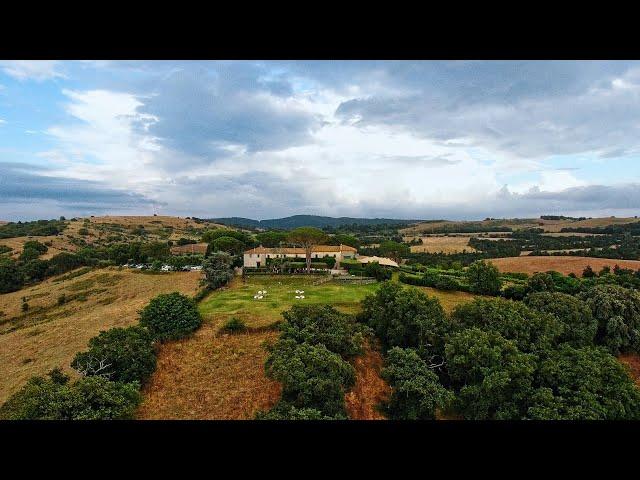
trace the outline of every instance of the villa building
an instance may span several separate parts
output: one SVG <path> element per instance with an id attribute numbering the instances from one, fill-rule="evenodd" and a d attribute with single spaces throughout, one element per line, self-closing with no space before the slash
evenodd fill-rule
<path id="1" fill-rule="evenodd" d="M 304 262 L 306 258 L 305 248 L 266 248 L 261 246 L 244 252 L 244 267 L 251 268 L 257 268 L 266 266 L 267 262 L 267 258 L 289 258 L 293 259 L 297 258 Z M 324 245 L 317 245 L 313 247 L 311 256 L 312 260 L 320 259 L 326 256 L 335 258 L 337 264 L 344 259 L 355 259 L 357 250 L 350 246 L 342 244 L 338 246 Z"/>

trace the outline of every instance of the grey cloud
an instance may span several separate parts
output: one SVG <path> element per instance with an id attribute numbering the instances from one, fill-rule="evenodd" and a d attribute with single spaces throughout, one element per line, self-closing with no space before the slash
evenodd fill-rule
<path id="1" fill-rule="evenodd" d="M 229 144 L 245 146 L 248 152 L 275 150 L 310 142 L 310 131 L 320 126 L 320 119 L 304 111 L 278 107 L 264 95 L 271 94 L 279 96 L 290 94 L 291 87 L 287 80 L 280 78 L 267 78 L 264 70 L 254 66 L 243 64 L 216 64 L 214 71 L 202 68 L 189 68 L 173 72 L 157 82 L 154 89 L 154 95 L 144 99 L 144 106 L 139 108 L 139 113 L 155 115 L 159 120 L 151 126 L 148 133 L 159 138 L 164 145 L 174 151 L 183 152 L 204 162 L 209 162 L 226 154 L 224 147 Z"/>
<path id="2" fill-rule="evenodd" d="M 46 168 L 36 167 L 30 164 L 10 162 L 1 162 L 0 167 L 0 203 L 1 209 L 7 216 L 7 205 L 13 205 L 32 202 L 55 203 L 58 207 L 67 209 L 67 213 L 85 211 L 107 211 L 115 209 L 132 209 L 148 207 L 153 202 L 141 195 L 108 187 L 98 182 L 65 178 L 46 176 Z M 33 172 L 37 168 L 38 173 Z"/>
<path id="3" fill-rule="evenodd" d="M 346 121 L 357 119 L 360 125 L 380 124 L 404 128 L 420 136 L 441 140 L 463 137 L 471 139 L 476 146 L 483 146 L 491 150 L 527 158 L 551 155 L 597 151 L 606 156 L 622 156 L 637 150 L 640 145 L 640 79 L 631 69 L 640 67 L 638 62 L 489 62 L 478 63 L 453 69 L 436 63 L 419 70 L 424 75 L 421 82 L 414 76 L 387 76 L 389 85 L 404 93 L 381 94 L 345 101 L 337 108 L 336 115 Z M 618 76 L 633 88 L 613 88 L 611 82 Z"/>

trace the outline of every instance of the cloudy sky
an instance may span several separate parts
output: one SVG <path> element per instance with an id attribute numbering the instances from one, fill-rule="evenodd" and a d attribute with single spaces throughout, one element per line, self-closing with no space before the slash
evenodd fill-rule
<path id="1" fill-rule="evenodd" d="M 640 211 L 640 62 L 623 62 L 333 61 L 222 61 L 218 62 L 172 61 L 0 61 L 0 219 L 9 220 L 100 214 L 167 214 L 204 217 L 239 216 L 261 219 L 300 214 L 410 218 L 468 218 L 534 216 L 542 214 L 599 215 L 637 215 Z"/>

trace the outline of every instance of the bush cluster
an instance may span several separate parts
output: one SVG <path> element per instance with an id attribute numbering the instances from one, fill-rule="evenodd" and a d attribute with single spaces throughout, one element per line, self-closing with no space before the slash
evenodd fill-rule
<path id="1" fill-rule="evenodd" d="M 361 352 L 366 334 L 366 329 L 356 323 L 353 317 L 339 312 L 329 305 L 324 306 L 295 306 L 283 314 L 285 320 L 280 326 L 282 333 L 278 341 L 271 348 L 265 366 L 267 376 L 282 383 L 282 397 L 276 406 L 268 412 L 261 412 L 255 417 L 261 419 L 345 419 L 344 400 L 345 392 L 355 384 L 355 370 L 345 359 Z"/>
<path id="2" fill-rule="evenodd" d="M 174 340 L 182 338 L 190 334 L 201 326 L 202 320 L 194 300 L 178 292 L 159 295 L 150 301 L 140 313 L 140 325 L 149 329 L 151 335 L 158 340 L 162 341 L 167 340 Z"/>
<path id="3" fill-rule="evenodd" d="M 441 312 L 437 299 L 430 299 L 419 290 L 384 284 L 376 294 L 364 299 L 359 319 L 371 326 L 383 344 L 385 356 L 384 376 L 392 388 L 392 395 L 384 407 L 391 418 L 433 419 L 438 410 L 471 419 L 640 419 L 640 390 L 634 383 L 623 366 L 610 354 L 637 348 L 639 295 L 616 286 L 599 286 L 578 297 L 556 292 L 545 291 L 529 293 L 524 302 L 493 298 L 482 298 L 456 307 L 450 317 Z"/>

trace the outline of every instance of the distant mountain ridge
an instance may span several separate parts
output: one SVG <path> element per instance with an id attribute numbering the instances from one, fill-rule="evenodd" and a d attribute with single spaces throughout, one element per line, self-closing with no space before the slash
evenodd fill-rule
<path id="1" fill-rule="evenodd" d="M 304 226 L 318 227 L 319 228 L 328 226 L 335 227 L 354 224 L 363 225 L 396 224 L 411 224 L 421 220 L 392 219 L 384 218 L 364 218 L 342 217 L 333 217 L 310 215 L 296 215 L 277 219 L 256 220 L 240 217 L 215 218 L 209 220 L 225 225 L 241 227 L 291 229 Z"/>

